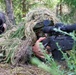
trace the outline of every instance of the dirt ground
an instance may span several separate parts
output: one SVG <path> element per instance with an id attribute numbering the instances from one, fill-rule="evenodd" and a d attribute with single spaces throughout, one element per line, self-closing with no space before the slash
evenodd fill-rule
<path id="1" fill-rule="evenodd" d="M 35 66 L 31 65 L 21 65 L 20 67 L 18 66 L 19 67 L 14 67 L 8 64 L 0 64 L 0 75 L 49 75 L 51 74 Z"/>
<path id="2" fill-rule="evenodd" d="M 29 64 L 25 64 L 17 66 L 13 66 L 9 64 L 1 64 L 0 62 L 0 75 L 53 75 L 49 73 L 42 69 L 37 67 L 37 66 Z M 62 65 L 61 66 L 62 71 L 63 69 L 67 69 L 67 65 L 65 61 L 60 61 L 62 62 L 58 62 L 58 65 Z"/>

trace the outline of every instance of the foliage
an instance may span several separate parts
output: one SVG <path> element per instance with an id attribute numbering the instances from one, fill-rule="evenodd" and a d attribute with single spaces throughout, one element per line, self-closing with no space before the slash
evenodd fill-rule
<path id="1" fill-rule="evenodd" d="M 71 1 L 73 0 L 60 0 L 59 4 L 62 3 L 60 4 L 65 4 L 66 5 L 70 8 L 71 12 L 68 14 L 59 16 L 62 21 L 62 22 L 71 23 L 76 23 L 75 20 L 76 18 L 75 13 L 76 15 L 75 11 L 76 13 L 75 7 L 76 9 L 76 0 Z"/>
<path id="2" fill-rule="evenodd" d="M 19 22 L 24 21 L 26 14 L 29 10 L 30 9 L 36 6 L 37 6 L 37 2 L 36 4 L 33 0 L 24 0 L 18 1 L 20 0 L 16 0 L 14 1 L 13 2 L 14 12 L 15 16 L 16 24 L 19 24 Z"/>
<path id="3" fill-rule="evenodd" d="M 45 6 L 49 8 L 55 8 L 56 6 L 60 1 L 61 0 L 43 0 Z"/>
<path id="4" fill-rule="evenodd" d="M 39 4 L 37 3 L 32 0 L 11 0 L 13 8 L 14 15 L 16 23 L 16 24 L 20 24 L 18 23 L 23 22 L 26 15 L 26 14 L 29 10 L 30 9 L 37 6 Z M 5 0 L 0 0 L 0 10 L 2 11 L 6 11 L 5 8 L 6 7 L 5 4 Z"/>
<path id="5" fill-rule="evenodd" d="M 76 0 L 71 1 L 73 0 L 62 0 L 62 2 L 66 3 L 68 6 L 74 10 L 76 7 Z"/>
<path id="6" fill-rule="evenodd" d="M 5 11 L 5 7 L 4 0 L 0 0 L 0 11 Z"/>
<path id="7" fill-rule="evenodd" d="M 71 23 L 76 22 L 72 20 L 74 20 L 73 17 L 73 16 L 75 12 L 76 4 L 76 0 L 71 1 L 73 0 L 42 0 L 38 2 L 36 2 L 32 0 L 25 0 L 27 1 L 24 0 L 18 1 L 20 0 L 13 0 L 12 3 L 13 3 L 13 7 L 14 13 L 16 24 L 19 24 L 20 21 L 24 21 L 23 18 L 24 18 L 26 14 L 29 10 L 30 9 L 35 7 L 36 8 L 38 6 L 43 5 L 49 8 L 54 8 L 58 5 L 56 4 L 64 4 L 68 5 L 71 9 L 71 13 L 66 15 L 62 15 L 61 17 L 58 18 L 61 18 L 62 21 L 67 23 Z M 0 2 L 1 10 L 6 11 L 5 8 L 5 4 L 4 0 L 0 0 Z M 24 3 L 22 2 L 24 1 Z"/>

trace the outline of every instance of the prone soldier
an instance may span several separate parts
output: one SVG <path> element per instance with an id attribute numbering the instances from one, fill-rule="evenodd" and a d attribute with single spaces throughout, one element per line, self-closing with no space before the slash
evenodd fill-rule
<path id="1" fill-rule="evenodd" d="M 30 57 L 33 50 L 34 54 L 38 57 L 41 57 L 41 55 L 44 59 L 43 53 L 42 53 L 40 48 L 39 50 L 39 45 L 40 41 L 41 41 L 46 38 L 42 30 L 41 31 L 42 25 L 41 25 L 43 23 L 40 22 L 42 22 L 42 21 L 47 19 L 52 21 L 53 24 L 57 24 L 56 23 L 61 21 L 56 17 L 55 13 L 54 13 L 48 9 L 47 8 L 43 8 L 39 7 L 41 8 L 37 8 L 31 11 L 26 14 L 26 18 L 25 31 L 25 37 L 26 37 L 25 41 L 22 42 L 19 49 L 16 51 L 13 58 L 14 60 L 12 63 L 16 64 L 15 65 L 20 62 L 19 61 L 21 58 L 22 60 L 21 61 L 22 63 L 25 62 L 23 63 L 27 62 L 27 57 L 31 58 Z M 35 31 L 34 30 L 35 25 L 36 26 L 40 27 Z M 47 48 L 49 49 L 48 45 Z M 42 23 L 39 24 L 37 23 Z M 49 54 L 51 54 L 50 52 Z M 24 60 L 23 58 L 24 56 Z"/>
<path id="2" fill-rule="evenodd" d="M 54 30 L 55 28 L 58 29 L 59 27 L 59 29 L 68 33 L 73 32 L 75 29 L 76 31 L 76 24 L 70 25 L 65 26 L 63 23 L 58 23 L 54 25 L 53 21 L 51 20 L 43 20 L 43 22 L 39 23 L 38 22 L 34 28 L 34 30 L 37 36 L 37 40 L 38 39 L 33 47 L 33 51 L 37 57 L 39 57 L 42 61 L 44 59 L 44 55 L 41 50 L 39 44 L 40 42 L 44 44 L 42 45 L 46 48 L 47 52 L 46 53 L 50 54 L 51 53 L 54 59 L 58 60 L 58 61 L 62 60 L 63 56 L 63 54 L 62 54 L 60 50 L 59 52 L 59 49 L 56 43 L 58 43 L 63 53 L 64 52 L 65 54 L 66 51 L 71 50 L 72 50 L 72 48 L 74 44 L 74 39 L 72 39 L 72 37 L 62 33 Z M 39 25 L 41 26 L 38 26 Z M 45 37 L 42 37 L 43 36 Z"/>

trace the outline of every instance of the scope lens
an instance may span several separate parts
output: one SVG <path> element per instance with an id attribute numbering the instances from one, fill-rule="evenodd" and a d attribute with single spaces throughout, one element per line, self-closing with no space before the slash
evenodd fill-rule
<path id="1" fill-rule="evenodd" d="M 51 23 L 51 21 L 49 20 L 44 20 L 43 23 L 44 26 L 49 26 Z"/>

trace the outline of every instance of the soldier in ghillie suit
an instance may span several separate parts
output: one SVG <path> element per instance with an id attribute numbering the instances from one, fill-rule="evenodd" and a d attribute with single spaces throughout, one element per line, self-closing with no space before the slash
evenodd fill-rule
<path id="1" fill-rule="evenodd" d="M 20 62 L 24 63 L 28 61 L 27 60 L 31 57 L 32 51 L 34 52 L 36 56 L 40 56 L 41 58 L 40 54 L 42 54 L 41 51 L 37 51 L 35 53 L 35 49 L 34 49 L 36 44 L 38 43 L 36 42 L 39 42 L 44 39 L 46 38 L 44 37 L 43 37 L 38 40 L 37 37 L 37 36 L 33 29 L 35 26 L 35 25 L 39 26 L 40 29 L 40 25 L 38 25 L 36 24 L 42 22 L 42 21 L 47 19 L 53 21 L 54 23 L 54 24 L 60 21 L 56 18 L 56 17 L 55 13 L 50 11 L 51 10 L 49 10 L 45 8 L 37 8 L 37 9 L 30 11 L 26 16 L 25 32 L 25 36 L 26 38 L 22 43 L 17 51 L 18 52 L 15 52 L 14 58 L 14 62 L 13 60 L 14 64 L 16 64 Z M 39 52 L 39 55 L 37 55 L 38 53 Z"/>

